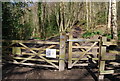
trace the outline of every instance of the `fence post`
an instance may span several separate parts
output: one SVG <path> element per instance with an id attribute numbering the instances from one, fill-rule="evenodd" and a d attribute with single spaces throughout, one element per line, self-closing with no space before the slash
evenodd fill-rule
<path id="1" fill-rule="evenodd" d="M 68 59 L 68 68 L 71 68 L 72 64 L 72 46 L 73 42 L 71 41 L 69 41 L 69 46 Z M 69 35 L 69 39 L 72 39 L 73 38 L 72 31 L 70 31 Z"/>
<path id="2" fill-rule="evenodd" d="M 103 72 L 104 72 L 105 68 L 105 60 L 102 60 L 102 59 L 106 54 L 106 46 L 103 46 L 104 43 L 107 42 L 107 38 L 105 37 L 101 37 L 100 40 L 100 44 L 99 57 L 99 69 L 98 73 L 99 71 L 98 76 L 98 81 L 105 79 L 104 78 L 104 74 L 100 74 Z"/>
<path id="3" fill-rule="evenodd" d="M 62 33 L 60 33 L 60 52 L 59 56 L 60 54 L 59 61 L 59 71 L 63 71 L 65 68 L 65 59 L 66 47 L 66 43 L 65 45 L 66 39 L 66 33 L 64 32 Z"/>

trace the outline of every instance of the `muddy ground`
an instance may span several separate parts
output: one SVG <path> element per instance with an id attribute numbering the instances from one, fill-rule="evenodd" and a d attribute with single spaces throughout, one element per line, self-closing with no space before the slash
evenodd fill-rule
<path id="1" fill-rule="evenodd" d="M 74 81 L 97 81 L 97 71 L 98 73 L 97 69 L 88 67 L 75 67 L 71 69 L 66 69 L 65 71 L 59 72 L 58 70 L 50 68 L 46 68 L 32 67 L 26 66 L 16 65 L 6 64 L 8 65 L 4 65 L 2 69 L 2 75 L 3 81 L 6 80 L 10 81 L 10 79 L 14 81 L 15 80 L 29 80 L 27 81 L 32 80 L 37 80 L 41 81 L 42 80 L 54 80 L 52 81 L 56 80 L 60 80 L 61 81 L 65 80 L 69 81 L 67 80 Z M 120 81 L 120 76 L 119 74 L 117 75 L 107 75 L 105 76 L 105 80 L 103 81 Z"/>

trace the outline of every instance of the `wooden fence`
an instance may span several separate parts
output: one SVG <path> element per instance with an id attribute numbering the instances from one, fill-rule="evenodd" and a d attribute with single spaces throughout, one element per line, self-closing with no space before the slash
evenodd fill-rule
<path id="1" fill-rule="evenodd" d="M 9 46 L 3 47 L 3 63 L 4 61 L 4 60 L 10 63 L 27 65 L 36 66 L 50 67 L 59 69 L 59 71 L 63 71 L 65 68 L 66 67 L 65 62 L 68 64 L 68 68 L 71 68 L 75 66 L 88 66 L 92 63 L 96 64 L 98 68 L 98 80 L 103 79 L 105 74 L 109 74 L 120 73 L 120 71 L 113 68 L 111 69 L 109 69 L 112 64 L 118 64 L 120 63 L 116 60 L 120 60 L 120 52 L 118 51 L 112 50 L 108 50 L 107 48 L 112 45 L 116 46 L 118 45 L 116 41 L 113 40 L 108 42 L 106 37 L 101 37 L 94 39 L 93 39 L 73 38 L 73 35 L 71 31 L 68 36 L 69 36 L 67 40 L 67 38 L 66 33 L 61 33 L 60 36 L 60 41 L 56 42 L 47 41 L 31 40 L 10 40 L 3 40 L 3 42 L 11 43 Z M 47 58 L 46 55 L 46 49 L 56 49 L 56 58 Z M 37 46 L 31 46 L 33 47 L 28 46 L 31 44 L 35 44 Z M 67 46 L 68 44 L 68 48 L 67 50 Z M 67 52 L 68 49 L 68 54 Z M 11 52 L 8 52 L 9 51 Z M 67 54 L 69 55 L 66 55 Z"/>
<path id="2" fill-rule="evenodd" d="M 108 42 L 106 37 L 101 37 L 100 40 L 100 46 L 99 50 L 100 48 L 99 57 L 99 67 L 98 65 L 99 69 L 98 78 L 101 79 L 103 79 L 105 74 L 115 74 L 120 73 L 120 69 L 115 69 L 115 68 L 114 64 L 115 65 L 118 67 L 120 67 L 120 61 L 119 63 L 120 57 L 120 47 L 117 51 L 115 47 L 117 47 L 119 42 L 113 41 L 115 40 L 109 41 Z M 106 48 L 110 46 L 112 46 L 112 48 L 113 50 L 108 49 Z"/>

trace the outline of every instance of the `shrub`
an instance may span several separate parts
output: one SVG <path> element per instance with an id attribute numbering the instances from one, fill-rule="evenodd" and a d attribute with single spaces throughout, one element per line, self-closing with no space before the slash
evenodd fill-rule
<path id="1" fill-rule="evenodd" d="M 95 35 L 101 35 L 103 33 L 100 31 L 88 32 L 89 31 L 85 32 L 82 36 L 84 38 L 91 37 Z"/>

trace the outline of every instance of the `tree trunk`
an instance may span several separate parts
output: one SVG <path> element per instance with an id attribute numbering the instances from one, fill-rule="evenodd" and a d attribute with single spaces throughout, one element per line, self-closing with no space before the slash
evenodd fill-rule
<path id="1" fill-rule="evenodd" d="M 118 40 L 118 38 L 117 33 L 118 35 L 117 30 L 117 11 L 116 4 L 116 0 L 112 0 L 112 29 L 113 39 Z"/>
<path id="2" fill-rule="evenodd" d="M 109 8 L 108 21 L 108 32 L 111 33 L 111 0 L 109 0 Z"/>
<path id="3" fill-rule="evenodd" d="M 87 25 L 87 29 L 88 31 L 89 24 L 89 20 L 88 15 L 89 17 L 88 8 L 88 0 L 86 0 L 86 10 L 87 14 L 86 15 Z"/>
<path id="4" fill-rule="evenodd" d="M 90 14 L 89 18 L 90 22 L 90 30 L 92 27 L 92 19 L 91 21 L 92 17 L 92 5 L 91 7 L 92 4 L 90 0 L 89 4 L 90 3 L 89 5 L 90 9 L 90 13 L 88 14 Z"/>

